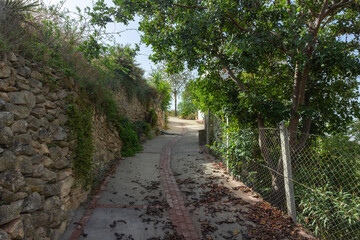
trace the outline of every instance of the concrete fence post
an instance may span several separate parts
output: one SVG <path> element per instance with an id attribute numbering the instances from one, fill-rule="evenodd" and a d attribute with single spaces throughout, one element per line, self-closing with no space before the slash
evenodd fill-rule
<path id="1" fill-rule="evenodd" d="M 226 158 L 226 167 L 228 174 L 229 172 L 229 159 L 230 155 L 229 146 L 229 128 L 228 130 L 229 124 L 229 119 L 230 118 L 226 117 L 226 130 L 225 128 L 226 134 L 226 145 L 227 149 Z"/>
<path id="2" fill-rule="evenodd" d="M 281 122 L 280 127 L 281 152 L 284 174 L 284 180 L 286 199 L 288 215 L 291 216 L 295 224 L 297 223 L 296 216 L 295 197 L 294 192 L 292 172 L 291 159 L 289 143 L 288 132 L 284 122 Z"/>

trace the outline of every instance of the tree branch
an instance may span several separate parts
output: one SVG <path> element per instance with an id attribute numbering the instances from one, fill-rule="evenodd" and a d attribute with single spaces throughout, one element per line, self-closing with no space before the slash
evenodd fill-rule
<path id="1" fill-rule="evenodd" d="M 232 70 L 225 66 L 225 68 L 229 74 L 232 80 L 234 81 L 241 91 L 246 92 L 247 92 L 247 91 L 246 87 L 242 84 L 240 82 L 234 74 Z"/>
<path id="2" fill-rule="evenodd" d="M 190 6 L 177 4 L 173 4 L 174 6 L 182 8 L 191 9 L 207 9 L 207 7 L 199 6 Z"/>
<path id="3" fill-rule="evenodd" d="M 251 32 L 253 31 L 252 29 L 248 29 L 241 26 L 239 22 L 231 16 L 232 15 L 227 14 L 227 17 L 234 23 L 236 27 L 243 31 L 247 32 Z"/>
<path id="4" fill-rule="evenodd" d="M 325 14 L 324 18 L 331 14 L 334 11 L 338 9 L 343 6 L 344 6 L 348 4 L 355 3 L 355 1 L 353 0 L 342 0 L 342 1 L 336 4 L 334 4 L 334 1 L 332 1 L 333 5 L 329 8 Z"/>

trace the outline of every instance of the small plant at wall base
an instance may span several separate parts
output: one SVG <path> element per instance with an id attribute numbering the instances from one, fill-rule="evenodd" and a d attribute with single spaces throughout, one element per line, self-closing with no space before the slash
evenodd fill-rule
<path id="1" fill-rule="evenodd" d="M 122 156 L 126 157 L 135 155 L 138 151 L 142 150 L 142 147 L 139 142 L 136 131 L 135 132 L 134 127 L 132 124 L 129 119 L 125 118 L 120 119 L 120 116 L 118 116 L 119 120 L 115 122 L 113 122 L 115 125 L 119 133 L 119 135 L 123 142 L 122 148 L 121 152 Z"/>
<path id="2" fill-rule="evenodd" d="M 75 145 L 73 164 L 75 175 L 77 178 L 83 180 L 84 185 L 85 187 L 89 186 L 92 182 L 94 177 L 92 174 L 93 166 L 92 168 L 94 145 L 93 146 L 92 125 L 92 121 L 93 111 L 85 97 L 80 97 L 76 100 L 73 100 L 71 104 L 69 104 L 67 110 L 69 118 L 69 123 L 68 123 L 72 130 L 72 137 L 76 142 L 76 147 Z"/>

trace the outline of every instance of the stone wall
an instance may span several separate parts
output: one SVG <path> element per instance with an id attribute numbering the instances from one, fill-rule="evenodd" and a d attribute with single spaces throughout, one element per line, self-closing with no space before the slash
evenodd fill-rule
<path id="1" fill-rule="evenodd" d="M 146 123 L 147 112 L 148 114 L 148 109 L 154 108 L 156 113 L 158 117 L 157 122 L 158 127 L 162 129 L 165 128 L 164 114 L 161 110 L 160 107 L 160 103 L 155 100 L 149 103 L 149 106 L 145 106 L 135 97 L 133 97 L 130 101 L 128 98 L 126 92 L 125 94 L 125 90 L 120 88 L 119 90 L 113 92 L 114 97 L 117 102 L 118 105 L 121 112 L 122 113 L 128 117 L 131 122 L 140 121 L 145 121 Z"/>
<path id="2" fill-rule="evenodd" d="M 43 83 L 56 79 L 60 82 L 65 79 L 60 73 L 48 68 L 38 69 L 37 65 L 9 52 L 4 59 L 0 60 L 0 239 L 58 239 L 68 224 L 72 213 L 87 196 L 89 191 L 84 191 L 82 187 L 75 184 L 76 180 L 73 174 L 72 163 L 72 153 L 75 142 L 69 140 L 70 130 L 67 126 L 68 117 L 66 111 L 67 103 L 65 98 L 69 95 L 76 95 L 76 93 L 63 87 L 55 87 Z M 96 169 L 105 170 L 108 164 L 116 158 L 120 156 L 121 142 L 115 130 L 106 123 L 106 118 L 97 112 L 93 117 L 94 155 L 94 162 Z"/>
<path id="3" fill-rule="evenodd" d="M 114 92 L 113 93 L 114 97 L 117 102 L 120 112 L 127 116 L 131 122 L 140 121 L 144 121 L 148 107 L 142 105 L 140 101 L 135 97 L 134 97 L 130 100 L 128 99 L 127 94 L 126 94 L 124 89 L 120 88 L 120 89 Z"/>

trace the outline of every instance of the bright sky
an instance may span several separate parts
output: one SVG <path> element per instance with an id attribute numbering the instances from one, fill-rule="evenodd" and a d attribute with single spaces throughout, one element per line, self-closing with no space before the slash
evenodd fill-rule
<path id="1" fill-rule="evenodd" d="M 139 54 L 136 59 L 137 63 L 139 63 L 141 68 L 145 70 L 145 76 L 148 76 L 152 68 L 154 68 L 154 64 L 147 57 L 152 53 L 150 48 L 143 44 L 140 44 L 140 34 L 136 31 L 130 30 L 122 33 L 121 36 L 116 36 L 116 42 L 125 45 L 130 44 L 134 47 L 137 42 L 140 46 L 140 50 Z M 97 0 L 82 0 L 78 1 L 72 0 L 67 0 L 63 7 L 68 9 L 72 12 L 76 12 L 77 5 L 82 11 L 86 7 L 92 8 L 93 4 Z M 113 23 L 108 25 L 107 32 L 119 32 L 128 29 L 138 29 L 138 21 L 134 21 L 127 26 L 117 23 Z M 47 5 L 58 4 L 60 0 L 41 0 Z M 105 0 L 106 4 L 113 5 L 112 0 Z"/>

